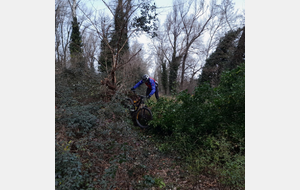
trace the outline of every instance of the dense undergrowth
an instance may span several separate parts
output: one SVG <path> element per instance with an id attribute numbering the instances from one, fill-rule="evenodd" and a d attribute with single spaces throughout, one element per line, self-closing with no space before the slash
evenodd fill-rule
<path id="1" fill-rule="evenodd" d="M 156 138 L 159 149 L 168 152 L 177 152 L 187 164 L 191 171 L 197 174 L 203 173 L 217 177 L 220 184 L 224 187 L 236 188 L 237 189 L 244 188 L 245 182 L 245 66 L 244 64 L 231 71 L 226 71 L 222 73 L 221 81 L 219 86 L 214 88 L 210 87 L 209 84 L 203 84 L 196 88 L 192 96 L 185 91 L 180 93 L 174 99 L 161 98 L 160 102 L 153 107 L 154 119 L 152 122 L 153 127 L 150 131 Z"/>
<path id="2" fill-rule="evenodd" d="M 183 92 L 171 99 L 163 98 L 157 103 L 150 102 L 154 116 L 150 130 L 146 131 L 139 131 L 122 105 L 125 95 L 119 91 L 114 93 L 110 92 L 99 83 L 101 79 L 96 76 L 84 76 L 78 77 L 68 72 L 56 75 L 55 104 L 56 108 L 55 117 L 56 122 L 55 131 L 55 189 L 145 189 L 154 187 L 160 189 L 205 189 L 209 187 L 217 187 L 221 189 L 243 189 L 244 185 L 245 165 L 245 74 L 244 65 L 224 73 L 219 87 L 212 88 L 207 84 L 203 84 L 196 89 L 193 95 Z"/>
<path id="3" fill-rule="evenodd" d="M 110 96 L 102 89 L 99 78 L 83 76 L 79 78 L 74 76 L 72 73 L 65 72 L 56 76 L 56 112 L 55 117 L 56 121 L 55 148 L 55 176 L 55 185 L 57 189 L 89 189 L 106 188 L 114 185 L 111 179 L 115 174 L 115 166 L 110 167 L 112 162 L 120 162 L 128 158 L 123 155 L 115 155 L 115 159 L 107 160 L 105 154 L 113 154 L 114 149 L 126 149 L 128 145 L 119 140 L 116 135 L 125 134 L 124 130 L 130 130 L 129 124 L 122 119 L 126 118 L 124 110 L 117 101 L 118 94 L 113 97 L 113 101 L 107 102 L 104 96 Z"/>
<path id="4" fill-rule="evenodd" d="M 145 134 L 140 132 L 138 127 L 134 126 L 132 121 L 122 104 L 122 100 L 124 100 L 124 93 L 117 92 L 112 93 L 100 85 L 100 80 L 97 76 L 91 77 L 86 76 L 76 77 L 68 71 L 56 76 L 55 129 L 55 188 L 63 190 L 78 189 L 142 189 L 154 187 L 158 188 L 178 186 L 180 184 L 166 183 L 167 175 L 163 180 L 160 164 L 164 164 L 168 167 L 169 177 L 176 178 L 178 170 L 172 162 L 163 155 L 155 148 L 154 144 L 149 141 L 150 137 Z"/>

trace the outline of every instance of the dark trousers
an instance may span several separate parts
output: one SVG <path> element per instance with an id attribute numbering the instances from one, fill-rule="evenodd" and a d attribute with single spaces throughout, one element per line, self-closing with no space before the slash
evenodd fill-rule
<path id="1" fill-rule="evenodd" d="M 158 87 L 157 85 L 156 87 L 155 96 L 158 102 L 159 99 L 158 88 Z M 147 87 L 146 96 L 148 96 L 149 95 L 152 89 L 148 88 Z"/>

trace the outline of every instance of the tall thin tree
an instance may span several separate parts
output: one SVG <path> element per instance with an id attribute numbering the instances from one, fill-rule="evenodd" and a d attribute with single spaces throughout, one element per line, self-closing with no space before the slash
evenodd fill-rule
<path id="1" fill-rule="evenodd" d="M 168 79 L 167 69 L 166 65 L 166 61 L 165 60 L 162 64 L 162 68 L 161 79 L 162 87 L 164 88 L 165 92 L 166 95 L 167 93 Z"/>
<path id="2" fill-rule="evenodd" d="M 84 69 L 84 65 L 82 57 L 82 37 L 79 28 L 79 24 L 81 24 L 77 21 L 76 10 L 76 0 L 73 0 L 72 9 L 72 15 L 73 19 L 72 24 L 72 31 L 70 39 L 69 50 L 70 50 L 71 62 L 73 66 L 82 70 Z"/>

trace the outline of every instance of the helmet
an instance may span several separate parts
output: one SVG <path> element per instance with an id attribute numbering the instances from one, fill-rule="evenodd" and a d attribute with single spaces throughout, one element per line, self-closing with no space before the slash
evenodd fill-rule
<path id="1" fill-rule="evenodd" d="M 146 82 L 149 78 L 149 77 L 146 73 L 142 78 L 143 82 Z"/>

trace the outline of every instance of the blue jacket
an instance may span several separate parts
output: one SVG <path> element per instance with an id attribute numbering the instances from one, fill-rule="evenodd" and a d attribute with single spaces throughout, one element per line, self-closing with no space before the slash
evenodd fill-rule
<path id="1" fill-rule="evenodd" d="M 155 93 L 156 89 L 156 85 L 155 80 L 149 77 L 149 81 L 148 81 L 145 83 L 151 91 L 149 94 L 150 97 Z M 143 80 L 139 81 L 133 88 L 135 89 L 140 86 L 140 85 L 144 83 Z"/>

